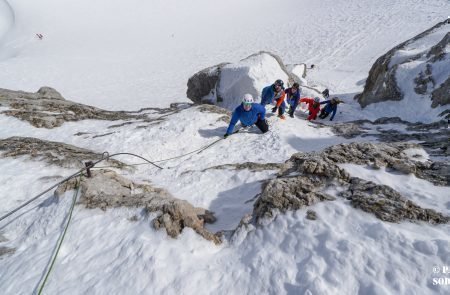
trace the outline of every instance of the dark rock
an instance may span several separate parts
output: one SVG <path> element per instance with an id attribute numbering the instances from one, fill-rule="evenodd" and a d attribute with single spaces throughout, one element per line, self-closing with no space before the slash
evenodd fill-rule
<path id="1" fill-rule="evenodd" d="M 202 99 L 213 91 L 217 92 L 218 84 L 222 67 L 230 63 L 223 63 L 201 70 L 188 79 L 187 88 L 187 97 L 197 104 L 206 103 Z"/>
<path id="2" fill-rule="evenodd" d="M 434 108 L 440 105 L 446 105 L 450 103 L 450 76 L 448 79 L 432 92 L 432 105 L 430 105 Z"/>
<path id="3" fill-rule="evenodd" d="M 306 214 L 306 218 L 310 220 L 317 220 L 317 213 L 315 211 L 311 210 L 307 210 Z"/>
<path id="4" fill-rule="evenodd" d="M 6 255 L 10 255 L 14 254 L 16 250 L 13 248 L 11 248 L 0 246 L 0 261 L 3 257 L 2 256 Z"/>

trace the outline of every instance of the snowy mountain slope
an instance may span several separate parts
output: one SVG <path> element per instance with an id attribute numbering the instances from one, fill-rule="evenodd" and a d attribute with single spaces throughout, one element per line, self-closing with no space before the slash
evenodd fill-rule
<path id="1" fill-rule="evenodd" d="M 318 66 L 311 74 L 313 80 L 329 87 L 333 93 L 353 93 L 362 89 L 358 81 L 366 78 L 368 70 L 377 57 L 385 52 L 398 42 L 399 38 L 408 39 L 446 17 L 450 4 L 445 0 L 406 0 L 396 3 L 386 0 L 374 2 L 369 0 L 335 1 L 285 0 L 275 3 L 269 0 L 229 1 L 225 3 L 217 3 L 205 0 L 196 0 L 188 2 L 151 0 L 147 1 L 65 1 L 41 0 L 32 2 L 20 0 L 1 0 L 9 2 L 16 16 L 14 26 L 0 45 L 0 52 L 7 52 L 12 58 L 3 59 L 0 63 L 0 78 L 3 88 L 32 91 L 44 85 L 52 86 L 60 91 L 69 99 L 107 109 L 133 110 L 150 105 L 162 107 L 172 102 L 185 102 L 186 82 L 192 74 L 205 67 L 223 62 L 235 62 L 255 52 L 265 50 L 279 54 L 286 64 L 313 63 Z M 36 38 L 35 33 L 42 33 L 45 38 L 41 41 Z M 123 98 L 132 97 L 132 101 Z"/>
<path id="2" fill-rule="evenodd" d="M 341 199 L 308 207 L 316 211 L 319 220 L 311 221 L 304 218 L 306 209 L 278 216 L 273 222 L 249 232 L 247 236 L 216 246 L 186 228 L 177 240 L 172 240 L 162 231 L 156 231 L 149 226 L 151 216 L 147 217 L 140 209 L 87 210 L 77 205 L 72 223 L 57 264 L 46 289 L 50 293 L 60 292 L 105 294 L 128 292 L 134 294 L 172 293 L 176 291 L 184 293 L 240 293 L 276 293 L 319 292 L 325 294 L 367 292 L 379 293 L 444 291 L 440 286 L 431 286 L 431 271 L 426 268 L 428 264 L 437 265 L 448 263 L 448 225 L 402 224 L 385 223 L 368 214 L 352 208 Z M 296 119 L 281 121 L 269 115 L 273 130 L 264 136 L 254 132 L 236 134 L 201 153 L 164 163 L 162 171 L 150 166 L 137 166 L 135 171 L 121 170 L 120 174 L 167 189 L 176 196 L 216 212 L 217 223 L 207 226 L 213 231 L 234 229 L 245 214 L 251 213 L 254 196 L 261 191 L 261 181 L 275 177 L 276 170 L 254 172 L 250 170 L 208 169 L 223 164 L 251 162 L 262 163 L 281 163 L 297 150 L 318 151 L 329 145 L 350 141 L 335 136 L 326 128 L 317 129 L 314 124 L 306 122 L 298 112 Z M 0 115 L 3 127 L 1 139 L 13 135 L 38 137 L 44 139 L 59 140 L 101 152 L 107 150 L 112 153 L 124 150 L 140 154 L 155 160 L 179 155 L 210 143 L 223 133 L 227 124 L 219 119 L 223 114 L 199 112 L 200 107 L 192 107 L 167 116 L 167 121 L 142 129 L 126 125 L 112 129 L 115 133 L 100 137 L 94 136 L 108 133 L 108 125 L 121 125 L 116 122 L 89 120 L 65 124 L 53 129 L 36 128 L 15 118 Z M 47 264 L 73 192 L 57 202 L 51 193 L 2 225 L 0 231 L 9 240 L 1 246 L 15 249 L 15 253 L 0 260 L 2 285 L 7 285 L 6 294 L 28 293 L 35 289 Z M 50 180 L 38 179 L 44 176 L 65 176 L 73 170 L 55 167 L 23 157 L 16 160 L 2 159 L 2 190 L 12 192 L 2 196 L 2 215 L 50 184 Z M 407 197 L 420 198 L 423 206 L 437 208 L 447 203 L 435 203 L 449 194 L 449 189 L 435 186 L 422 180 L 412 180 L 411 188 L 425 184 L 436 199 L 427 200 L 426 191 L 407 188 L 404 192 Z M 403 176 L 372 171 L 365 174 L 370 178 L 389 178 L 394 183 L 404 183 Z M 131 158 L 121 157 L 124 162 L 135 163 Z M 81 136 L 73 136 L 79 132 L 87 132 Z M 23 269 L 31 269 L 24 276 Z"/>
<path id="3" fill-rule="evenodd" d="M 282 121 L 269 113 L 270 133 L 261 135 L 256 128 L 238 133 L 200 153 L 162 163 L 163 171 L 147 164 L 116 171 L 127 178 L 166 189 L 175 196 L 216 212 L 217 222 L 206 227 L 212 231 L 225 230 L 223 245 L 216 246 L 186 227 L 177 239 L 170 238 L 164 230 L 155 230 L 150 224 L 154 216 L 145 214 L 142 208 L 90 209 L 77 205 L 65 240 L 43 293 L 50 294 L 211 294 L 447 294 L 448 286 L 433 284 L 433 278 L 446 276 L 434 273 L 432 267 L 450 265 L 449 224 L 433 225 L 420 222 L 388 223 L 351 206 L 349 201 L 339 196 L 339 186 L 325 192 L 337 199 L 282 214 L 264 225 L 249 224 L 231 239 L 229 230 L 235 229 L 245 214 L 251 213 L 256 196 L 261 192 L 264 181 L 277 177 L 277 166 L 256 170 L 245 162 L 282 164 L 297 152 L 318 152 L 334 144 L 377 140 L 376 134 L 444 133 L 431 125 L 418 132 L 401 122 L 376 125 L 364 122 L 370 136 L 336 137 L 332 127 L 369 116 L 350 100 L 340 106 L 335 121 L 321 124 L 307 122 L 299 109 L 295 118 Z M 256 1 L 215 3 L 202 0 L 188 1 L 106 1 L 84 2 L 27 1 L 9 0 L 17 18 L 0 50 L 16 55 L 1 55 L 0 87 L 35 91 L 43 85 L 55 86 L 67 98 L 109 109 L 134 109 L 167 105 L 173 102 L 186 102 L 185 85 L 189 76 L 207 66 L 225 61 L 235 61 L 260 50 L 275 51 L 286 63 L 313 62 L 319 66 L 308 73 L 308 80 L 319 87 L 330 86 L 332 93 L 352 94 L 362 89 L 361 79 L 365 78 L 373 60 L 398 42 L 399 35 L 412 36 L 445 17 L 449 6 L 447 1 L 406 0 L 397 2 L 385 1 Z M 71 144 L 98 152 L 133 152 L 153 160 L 159 160 L 187 153 L 213 142 L 223 135 L 228 123 L 223 114 L 183 104 L 179 110 L 167 112 L 150 109 L 141 112 L 155 121 L 135 119 L 112 121 L 87 120 L 65 123 L 53 129 L 36 128 L 25 121 L 0 113 L 0 140 L 13 136 L 25 136 Z M 56 199 L 51 192 L 0 224 L 0 283 L 4 294 L 29 294 L 35 292 L 44 275 L 68 210 L 73 191 L 69 191 L 62 199 Z M 29 156 L 3 158 L 3 151 L 0 160 L 0 216 L 79 168 L 63 168 Z M 350 174 L 394 187 L 406 198 L 445 214 L 449 212 L 449 187 L 437 186 L 428 181 L 387 169 L 374 170 L 363 166 L 348 165 L 346 169 Z M 435 158 L 432 148 L 408 151 L 414 159 L 449 162 L 444 150 Z M 317 220 L 306 219 L 308 209 L 316 212 Z M 119 160 L 128 163 L 142 162 L 122 155 Z M 370 119 L 380 118 L 385 112 L 372 112 Z M 34 39 L 37 32 L 44 33 L 44 41 Z M 5 248 L 12 251 L 1 256 Z M 10 107 L 0 106 L 0 112 Z"/>
<path id="4" fill-rule="evenodd" d="M 450 23 L 446 21 L 437 24 L 417 36 L 398 45 L 379 58 L 372 67 L 363 92 L 354 97 L 362 107 L 367 107 L 369 113 L 377 113 L 384 112 L 386 117 L 398 116 L 405 120 L 413 122 L 433 122 L 445 117 L 445 111 L 450 111 L 450 86 L 448 86 L 450 77 Z"/>

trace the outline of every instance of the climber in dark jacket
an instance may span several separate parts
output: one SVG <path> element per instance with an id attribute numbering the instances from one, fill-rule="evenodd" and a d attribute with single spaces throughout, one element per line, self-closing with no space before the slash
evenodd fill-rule
<path id="1" fill-rule="evenodd" d="M 287 97 L 287 101 L 290 107 L 288 112 L 291 118 L 295 117 L 294 116 L 294 113 L 298 105 L 300 98 L 301 92 L 301 88 L 300 88 L 298 83 L 294 83 L 291 87 L 285 90 L 286 95 Z"/>
<path id="2" fill-rule="evenodd" d="M 331 112 L 332 114 L 329 121 L 332 121 L 333 120 L 336 113 L 338 104 L 344 102 L 335 97 L 330 100 L 324 101 L 319 104 L 326 104 L 324 108 L 322 109 L 320 114 L 319 117 L 321 119 L 325 119 Z"/>
<path id="3" fill-rule="evenodd" d="M 284 83 L 281 79 L 277 79 L 273 84 L 263 88 L 261 95 L 261 105 L 265 107 L 267 105 L 279 100 L 281 97 L 283 101 L 285 95 L 284 90 Z"/>

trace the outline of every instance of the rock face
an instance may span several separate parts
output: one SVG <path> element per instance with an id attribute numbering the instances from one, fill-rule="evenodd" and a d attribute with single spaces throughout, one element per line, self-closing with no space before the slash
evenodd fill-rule
<path id="1" fill-rule="evenodd" d="M 418 99 L 428 100 L 431 107 L 434 108 L 438 106 L 448 105 L 450 102 L 450 84 L 449 80 L 450 72 L 450 59 L 449 55 L 450 35 L 450 25 L 446 22 L 442 22 L 411 39 L 406 41 L 395 47 L 376 60 L 370 71 L 363 93 L 356 95 L 355 97 L 363 108 L 370 104 L 390 100 L 394 100 L 411 99 L 411 94 L 417 95 Z M 438 43 L 432 42 L 438 38 Z"/>
<path id="2" fill-rule="evenodd" d="M 259 52 L 248 57 L 235 64 L 225 63 L 207 68 L 197 73 L 188 80 L 188 85 L 187 96 L 195 103 L 201 103 L 214 104 L 232 110 L 240 103 L 242 96 L 246 93 L 252 94 L 255 99 L 260 97 L 262 88 L 271 84 L 277 79 L 281 79 L 285 82 L 297 80 L 295 75 L 291 74 L 278 56 L 268 52 Z"/>
<path id="3" fill-rule="evenodd" d="M 187 87 L 188 85 L 187 93 L 187 97 L 195 103 L 199 104 L 211 102 L 207 100 L 203 101 L 204 97 L 208 96 L 211 92 L 216 91 L 217 87 L 219 81 L 222 67 L 230 63 L 221 63 L 221 64 L 210 67 L 202 70 L 198 72 L 188 80 Z M 220 100 L 220 98 L 217 99 Z"/>
<path id="4" fill-rule="evenodd" d="M 425 149 L 431 156 L 446 157 L 450 156 L 450 142 L 448 139 L 450 135 L 449 123 L 444 120 L 436 121 L 430 124 L 418 123 L 412 123 L 404 121 L 398 117 L 383 117 L 374 121 L 366 120 L 360 120 L 340 123 L 336 123 L 332 125 L 328 125 L 316 123 L 316 127 L 320 128 L 325 126 L 330 128 L 337 135 L 349 139 L 359 136 L 364 137 L 375 137 L 380 141 L 390 143 L 396 142 L 415 141 Z M 402 132 L 393 129 L 389 129 L 388 124 L 394 124 L 406 130 Z"/>
<path id="5" fill-rule="evenodd" d="M 204 228 L 204 222 L 215 222 L 214 214 L 202 208 L 195 207 L 186 201 L 174 198 L 170 193 L 162 189 L 153 187 L 149 185 L 135 183 L 109 170 L 92 171 L 92 178 L 83 178 L 80 184 L 80 189 L 81 193 L 80 202 L 88 208 L 100 208 L 104 210 L 108 208 L 123 207 L 142 207 L 149 213 L 155 212 L 159 215 L 153 220 L 153 225 L 156 229 L 165 228 L 168 235 L 174 238 L 178 236 L 185 227 L 189 227 L 206 239 L 212 241 L 216 244 L 222 243 L 220 238 Z M 73 179 L 57 188 L 55 194 L 60 197 L 67 191 L 76 188 L 77 179 Z"/>
<path id="6" fill-rule="evenodd" d="M 42 87 L 35 93 L 31 93 L 20 91 L 15 91 L 4 89 L 0 89 L 0 106 L 11 108 L 0 113 L 15 117 L 28 122 L 36 127 L 43 128 L 51 128 L 61 126 L 64 122 L 73 121 L 78 121 L 87 119 L 110 120 L 126 120 L 134 118 L 143 118 L 142 115 L 138 115 L 125 112 L 120 112 L 108 111 L 93 107 L 65 100 L 57 91 L 49 87 Z"/>
<path id="7" fill-rule="evenodd" d="M 71 145 L 58 142 L 47 141 L 34 138 L 24 137 L 12 137 L 0 140 L 0 147 L 1 157 L 17 157 L 27 155 L 33 158 L 39 159 L 51 164 L 67 168 L 83 168 L 83 161 L 94 161 L 102 159 L 102 155 L 86 149 L 81 148 Z M 124 163 L 111 159 L 106 162 L 119 168 L 124 166 Z"/>
<path id="8" fill-rule="evenodd" d="M 387 186 L 374 184 L 374 183 L 357 178 L 352 178 L 350 181 L 350 186 L 347 191 L 341 193 L 341 196 L 346 198 L 351 201 L 352 206 L 356 208 L 361 209 L 366 212 L 375 214 L 376 217 L 384 221 L 393 222 L 399 222 L 403 220 L 410 220 L 425 221 L 434 224 L 449 223 L 450 218 L 439 213 L 431 209 L 425 209 L 418 206 L 411 201 L 403 197 L 395 190 Z"/>
<path id="9" fill-rule="evenodd" d="M 384 166 L 403 173 L 411 173 L 440 185 L 450 185 L 450 179 L 449 174 L 443 175 L 433 168 L 433 163 L 426 163 L 411 160 L 403 151 L 418 146 L 408 143 L 390 144 L 352 143 L 336 145 L 326 149 L 319 154 L 313 153 L 296 153 L 287 161 L 276 179 L 269 180 L 254 205 L 253 216 L 258 222 L 265 218 L 272 218 L 276 213 L 299 209 L 323 201 L 331 201 L 336 199 L 326 193 L 327 189 L 332 188 L 339 191 L 338 196 L 349 199 L 354 207 L 373 214 L 384 221 L 399 222 L 404 220 L 417 221 L 426 221 L 432 223 L 449 223 L 449 217 L 433 210 L 422 208 L 391 188 L 383 185 L 379 185 L 356 177 L 352 177 L 343 169 L 337 165 L 343 163 L 351 163 L 363 165 L 370 165 L 375 168 Z"/>

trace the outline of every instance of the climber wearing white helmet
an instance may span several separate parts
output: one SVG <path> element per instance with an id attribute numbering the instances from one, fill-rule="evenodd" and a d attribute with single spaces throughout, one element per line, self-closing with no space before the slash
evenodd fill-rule
<path id="1" fill-rule="evenodd" d="M 308 105 L 309 115 L 307 119 L 308 120 L 315 120 L 317 117 L 318 112 L 319 114 L 320 108 L 320 99 L 319 97 L 311 98 L 305 97 L 300 99 L 300 102 L 303 102 L 307 104 Z"/>
<path id="2" fill-rule="evenodd" d="M 265 115 L 266 111 L 264 107 L 257 103 L 254 103 L 254 100 L 251 94 L 245 94 L 242 99 L 242 103 L 234 110 L 230 123 L 224 138 L 226 138 L 233 133 L 234 128 L 237 122 L 240 121 L 243 127 L 250 126 L 254 124 L 264 133 L 268 132 L 269 127 L 265 119 Z"/>

